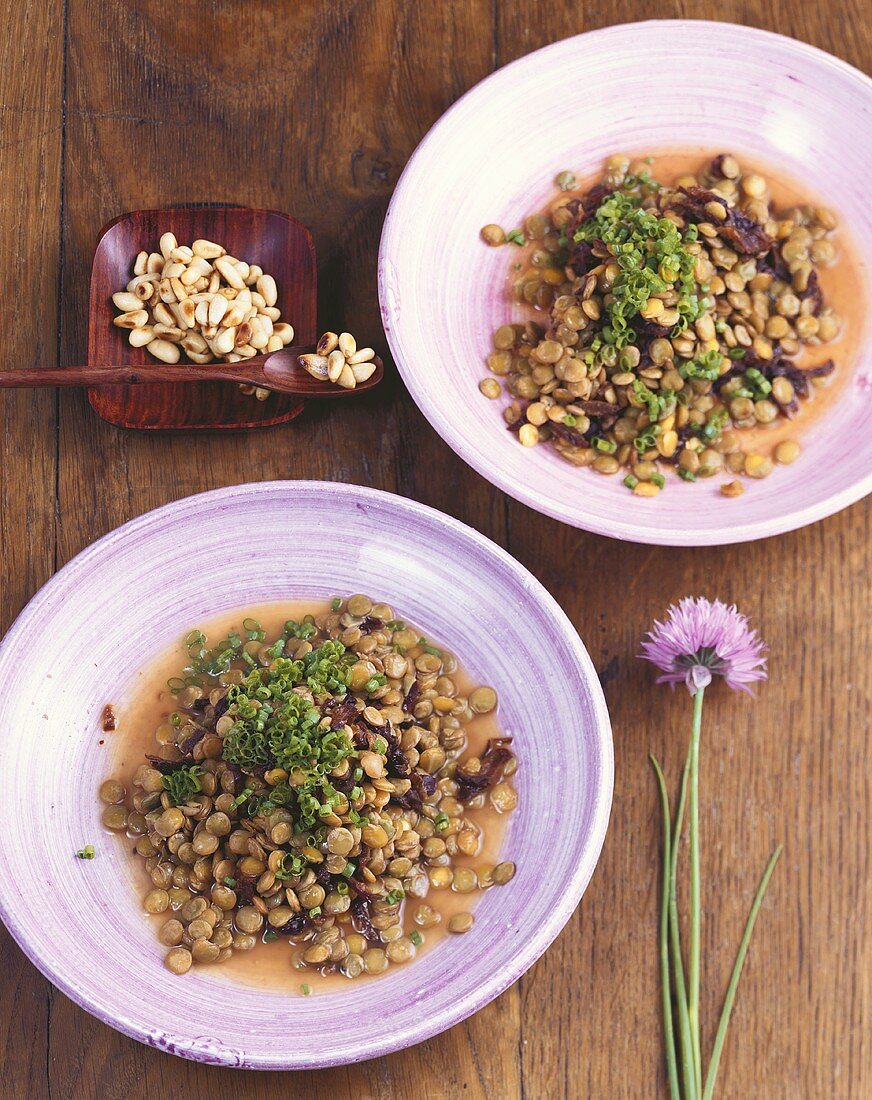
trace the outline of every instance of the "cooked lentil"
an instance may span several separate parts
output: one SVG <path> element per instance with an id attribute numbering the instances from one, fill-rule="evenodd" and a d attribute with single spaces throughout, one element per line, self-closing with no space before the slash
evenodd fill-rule
<path id="1" fill-rule="evenodd" d="M 801 350 L 817 348 L 838 336 L 842 320 L 823 299 L 817 270 L 838 260 L 833 211 L 807 204 L 778 210 L 769 199 L 769 182 L 761 173 L 744 170 L 734 156 L 722 153 L 694 175 L 683 175 L 668 186 L 653 177 L 652 158 L 635 162 L 619 154 L 607 159 L 601 182 L 582 192 L 570 171 L 556 177 L 561 191 L 544 214 L 526 219 L 524 239 L 536 240 L 514 283 L 518 300 L 544 314 L 544 319 L 504 325 L 495 331 L 482 392 L 491 399 L 501 387 L 511 399 L 502 415 L 523 446 L 550 445 L 568 462 L 609 476 L 625 469 L 624 485 L 638 496 L 656 496 L 664 486 L 640 468 L 672 469 L 686 482 L 724 472 L 761 478 L 775 466 L 756 439 L 753 452 L 743 456 L 743 431 L 773 426 L 792 416 L 834 370 L 832 359 L 802 370 L 792 360 Z"/>
<path id="2" fill-rule="evenodd" d="M 505 738 L 492 739 L 478 757 L 467 752 L 466 722 L 497 709 L 497 693 L 488 686 L 464 691 L 453 655 L 432 645 L 385 604 L 357 595 L 331 601 L 330 611 L 287 621 L 279 636 L 268 639 L 259 622 L 249 618 L 214 647 L 198 629 L 185 636 L 189 662 L 168 684 L 177 709 L 159 717 L 156 748 L 126 786 L 113 778 L 100 785 L 105 814 L 119 815 L 116 827 L 133 837 L 153 885 L 144 900 L 145 912 L 167 916 L 157 935 L 167 949 L 166 966 L 181 975 L 193 965 L 221 962 L 279 937 L 290 941 L 292 967 L 353 978 L 411 961 L 425 940 L 420 931 L 443 923 L 439 900 L 484 889 L 496 881 L 496 869 L 474 864 L 482 849 L 483 827 L 476 813 L 488 804 L 508 813 L 518 802 L 510 777 L 518 766 Z M 471 916 L 447 906 L 444 926 L 454 932 L 471 928 Z"/>

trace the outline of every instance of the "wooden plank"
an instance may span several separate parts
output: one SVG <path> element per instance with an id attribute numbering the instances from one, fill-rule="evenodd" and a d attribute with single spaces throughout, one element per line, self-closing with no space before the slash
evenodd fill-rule
<path id="1" fill-rule="evenodd" d="M 6 352 L 3 367 L 56 365 L 57 358 L 63 77 L 63 12 L 59 6 L 27 1 L 7 8 L 3 24 L 4 43 L 0 77 L 0 269 L 5 272 L 0 314 Z M 54 390 L 5 392 L 0 397 L 4 458 L 0 488 L 0 539 L 3 550 L 0 580 L 0 630 L 5 631 L 20 609 L 53 571 L 55 542 L 56 402 Z M 46 1051 L 52 991 L 0 924 L 0 1063 L 5 1069 L 4 1094 L 13 1098 L 45 1095 L 48 1069 Z M 27 43 L 27 64 L 21 64 L 23 43 Z"/>
<path id="2" fill-rule="evenodd" d="M 656 789 L 646 754 L 656 752 L 676 788 L 690 728 L 686 693 L 647 688 L 654 680 L 635 658 L 641 634 L 671 601 L 692 593 L 737 600 L 772 647 L 772 677 L 753 706 L 721 689 L 707 705 L 702 769 L 703 898 L 709 897 L 704 936 L 703 1044 L 710 1045 L 747 911 L 768 856 L 779 841 L 785 844 L 749 953 L 719 1080 L 719 1094 L 725 1098 L 855 1097 L 872 1092 L 872 1049 L 868 1041 L 872 947 L 864 936 L 870 913 L 869 775 L 864 763 L 868 730 L 870 507 L 866 502 L 805 531 L 733 549 L 674 550 L 618 544 L 573 530 L 509 504 L 509 548 L 546 584 L 579 628 L 604 679 L 615 733 L 616 795 L 604 854 L 581 908 L 555 945 L 522 982 L 522 1076 L 528 1097 L 633 1097 L 665 1094 L 656 953 L 657 877 L 660 829 Z M 807 40 L 868 71 L 872 68 L 872 36 L 855 3 L 836 3 L 824 9 L 794 1 L 771 8 L 759 3 L 649 5 L 620 0 L 592 5 L 551 5 L 547 21 L 531 4 L 510 0 L 497 6 L 497 58 L 499 65 L 568 34 L 640 18 L 698 16 L 752 24 Z"/>
<path id="3" fill-rule="evenodd" d="M 483 0 L 426 7 L 396 1 L 343 5 L 228 2 L 208 8 L 73 0 L 70 4 L 67 271 L 71 316 L 85 319 L 89 250 L 102 223 L 125 210 L 191 200 L 236 202 L 291 212 L 313 230 L 320 262 L 319 311 L 325 327 L 348 327 L 385 353 L 374 278 L 379 231 L 393 184 L 419 138 L 460 92 L 486 74 L 491 64 L 490 4 Z M 233 435 L 145 436 L 113 429 L 95 418 L 82 395 L 63 395 L 61 408 L 60 553 L 62 562 L 110 528 L 168 500 L 221 485 L 274 478 L 330 478 L 395 490 L 445 509 L 503 541 L 503 502 L 438 440 L 394 378 L 377 393 L 337 409 L 313 407 L 287 428 Z M 493 1033 L 516 1034 L 520 995 L 514 989 L 472 1020 L 433 1041 L 384 1061 L 313 1075 L 241 1074 L 204 1068 L 146 1049 L 93 1020 L 62 997 L 56 997 L 52 1035 L 53 1088 L 57 1096 L 198 1096 L 216 1088 L 253 1096 L 384 1097 L 417 1094 L 426 1080 L 438 1082 L 430 1096 L 517 1096 L 519 1059 L 494 1046 Z M 65 334 L 64 361 L 80 361 L 86 337 L 82 320 Z"/>

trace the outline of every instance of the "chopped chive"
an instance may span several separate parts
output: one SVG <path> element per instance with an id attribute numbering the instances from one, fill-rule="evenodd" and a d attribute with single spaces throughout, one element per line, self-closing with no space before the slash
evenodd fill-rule
<path id="1" fill-rule="evenodd" d="M 678 467 L 678 473 L 679 477 L 688 482 L 694 482 L 698 479 L 696 473 L 688 469 Z"/>
<path id="2" fill-rule="evenodd" d="M 225 885 L 231 888 L 236 887 L 237 881 L 234 877 L 230 876 L 225 876 L 223 880 Z"/>
<path id="3" fill-rule="evenodd" d="M 639 484 L 639 480 L 636 476 L 632 474 L 628 474 L 623 480 L 624 486 L 632 490 Z"/>
<path id="4" fill-rule="evenodd" d="M 423 644 L 422 648 L 424 652 L 430 655 L 436 656 L 441 658 L 442 654 L 442 651 L 436 647 L 427 644 Z"/>
<path id="5" fill-rule="evenodd" d="M 526 244 L 526 238 L 523 232 L 519 229 L 509 231 L 505 235 L 506 242 L 513 243 L 522 246 Z"/>
<path id="6" fill-rule="evenodd" d="M 309 910 L 308 913 L 310 918 L 314 919 L 320 916 L 322 911 L 321 906 L 316 906 Z"/>
<path id="7" fill-rule="evenodd" d="M 420 946 L 423 942 L 423 938 L 420 932 L 416 930 L 412 930 L 409 935 L 410 940 L 416 947 Z"/>
<path id="8" fill-rule="evenodd" d="M 446 812 L 439 812 L 434 819 L 434 826 L 437 831 L 443 831 L 449 826 L 449 818 Z"/>
<path id="9" fill-rule="evenodd" d="M 75 852 L 76 857 L 83 860 L 91 860 L 95 858 L 95 847 L 91 844 L 87 844 L 87 845 Z"/>
<path id="10" fill-rule="evenodd" d="M 352 877 L 356 869 L 356 865 L 352 862 L 348 861 L 343 869 L 341 873 L 343 877 L 348 878 Z"/>
<path id="11" fill-rule="evenodd" d="M 311 994 L 311 990 L 310 986 L 306 983 L 302 983 L 300 987 L 300 991 L 303 996 L 308 996 Z"/>
<path id="12" fill-rule="evenodd" d="M 335 612 L 339 611 L 342 603 L 341 599 L 337 597 L 331 601 L 331 611 Z"/>
<path id="13" fill-rule="evenodd" d="M 263 942 L 267 943 L 272 942 L 278 939 L 278 933 L 272 930 L 268 930 L 263 937 Z"/>
<path id="14" fill-rule="evenodd" d="M 593 437 L 592 441 L 592 445 L 596 450 L 606 454 L 613 454 L 617 449 L 617 444 L 614 442 L 601 437 Z"/>
<path id="15" fill-rule="evenodd" d="M 655 472 L 650 476 L 649 480 L 659 488 L 663 489 L 665 485 L 665 477 L 661 474 L 659 472 Z"/>

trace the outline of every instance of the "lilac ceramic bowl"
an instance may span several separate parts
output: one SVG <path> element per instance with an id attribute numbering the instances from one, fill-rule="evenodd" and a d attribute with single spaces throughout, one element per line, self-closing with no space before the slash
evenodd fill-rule
<path id="1" fill-rule="evenodd" d="M 687 485 L 670 476 L 668 490 L 654 499 L 633 497 L 618 479 L 571 467 L 547 447 L 522 448 L 501 420 L 499 402 L 488 401 L 477 391 L 495 327 L 520 316 L 507 294 L 511 248 L 488 248 L 479 238 L 480 227 L 493 221 L 510 229 L 554 195 L 554 174 L 571 168 L 581 179 L 598 171 L 610 152 L 733 151 L 800 183 L 838 212 L 859 258 L 866 283 L 854 292 L 868 297 L 868 258 L 872 253 L 872 215 L 867 184 L 872 175 L 872 81 L 839 60 L 794 40 L 737 25 L 693 21 L 660 21 L 612 27 L 559 42 L 516 61 L 480 83 L 448 111 L 423 140 L 401 178 L 386 219 L 379 260 L 380 299 L 387 337 L 406 385 L 431 424 L 464 460 L 501 489 L 533 508 L 575 526 L 627 540 L 672 545 L 726 544 L 777 534 L 820 519 L 861 498 L 872 489 L 872 435 L 865 424 L 872 387 L 872 340 L 856 337 L 860 355 L 840 368 L 850 374 L 832 409 L 799 434 L 806 453 L 793 466 L 780 468 L 764 481 L 749 481 L 741 499 L 722 498 L 715 481 Z"/>
<path id="2" fill-rule="evenodd" d="M 516 980 L 545 950 L 577 906 L 597 861 L 608 821 L 613 779 L 612 741 L 604 698 L 591 661 L 570 622 L 544 588 L 510 556 L 484 537 L 445 515 L 403 498 L 365 488 L 320 482 L 280 482 L 234 487 L 184 499 L 133 520 L 86 549 L 44 586 L 18 618 L 0 649 L 0 768 L 6 793 L 0 804 L 0 915 L 24 951 L 59 989 L 101 1020 L 147 1044 L 195 1060 L 267 1070 L 321 1067 L 383 1055 L 441 1032 L 479 1009 Z M 226 610 L 266 601 L 357 592 L 376 594 L 452 649 L 474 677 L 499 689 L 501 728 L 516 738 L 520 805 L 509 821 L 503 852 L 519 866 L 511 885 L 482 894 L 471 933 L 441 941 L 408 966 L 352 990 L 301 997 L 232 983 L 216 968 L 198 967 L 182 978 L 169 974 L 120 840 L 101 828 L 96 790 L 109 765 L 99 714 L 109 700 L 121 713 L 139 672 L 190 628 Z M 97 847 L 94 861 L 78 861 L 73 854 L 88 841 Z M 558 820 L 562 843 L 552 843 Z"/>

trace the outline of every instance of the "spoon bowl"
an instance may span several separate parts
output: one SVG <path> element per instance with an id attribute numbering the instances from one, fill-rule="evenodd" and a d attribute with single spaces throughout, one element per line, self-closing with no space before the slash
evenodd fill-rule
<path id="1" fill-rule="evenodd" d="M 143 348 L 130 347 L 125 332 L 113 325 L 112 294 L 127 287 L 138 251 L 156 251 L 161 234 L 171 231 L 182 245 L 201 238 L 218 242 L 233 255 L 257 265 L 275 278 L 281 315 L 295 330 L 294 345 L 314 344 L 318 338 L 316 314 L 317 273 L 312 235 L 301 223 L 284 213 L 225 205 L 195 204 L 131 212 L 109 222 L 100 233 L 91 268 L 87 361 L 90 368 L 113 364 L 157 377 L 157 368 L 164 367 Z M 304 409 L 300 397 L 272 392 L 263 402 L 224 381 L 203 381 L 204 366 L 181 363 L 177 367 L 189 371 L 190 385 L 143 382 L 135 385 L 105 385 L 89 390 L 90 404 L 103 419 L 122 427 L 152 429 L 230 429 L 272 425 L 290 421 Z"/>

